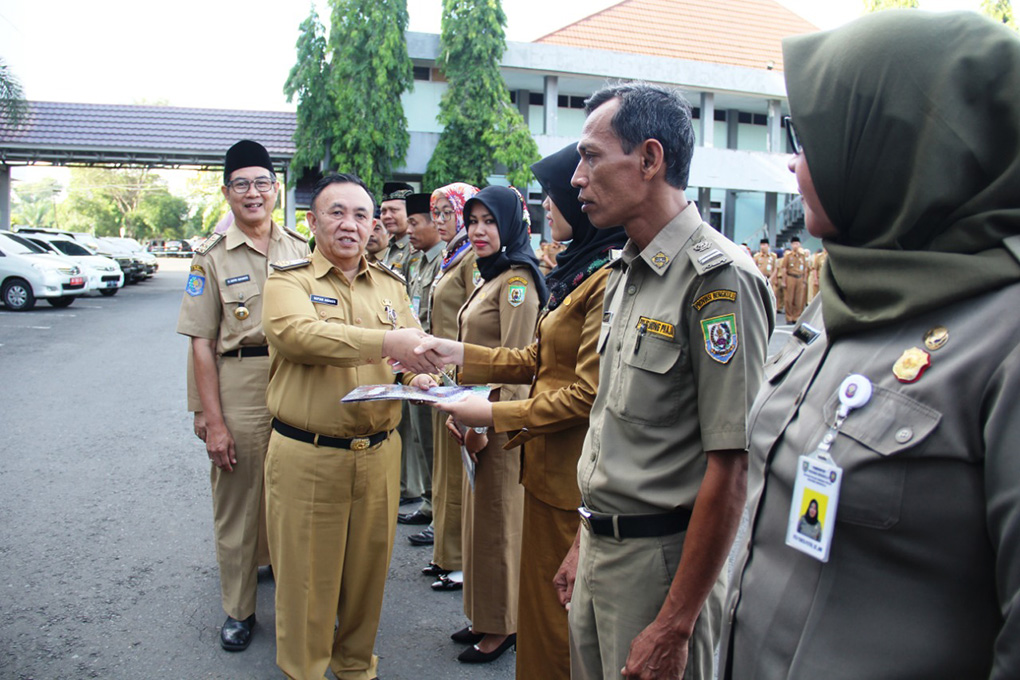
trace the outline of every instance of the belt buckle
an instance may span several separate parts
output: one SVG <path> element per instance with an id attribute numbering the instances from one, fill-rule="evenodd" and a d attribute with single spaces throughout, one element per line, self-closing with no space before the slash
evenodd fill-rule
<path id="1" fill-rule="evenodd" d="M 586 529 L 590 532 L 592 532 L 592 528 L 591 526 L 590 519 L 592 516 L 589 510 L 583 506 L 579 506 L 578 511 L 582 523 Z"/>
<path id="2" fill-rule="evenodd" d="M 370 438 L 364 437 L 360 437 L 351 439 L 351 450 L 358 451 L 364 450 L 369 448 L 371 444 Z"/>

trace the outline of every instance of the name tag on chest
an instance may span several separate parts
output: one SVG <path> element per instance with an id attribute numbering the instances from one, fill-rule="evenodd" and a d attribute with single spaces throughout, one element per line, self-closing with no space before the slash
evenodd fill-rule
<path id="1" fill-rule="evenodd" d="M 338 305 L 338 299 L 312 294 L 309 299 L 314 303 L 320 304 L 324 304 L 334 306 Z"/>
<path id="2" fill-rule="evenodd" d="M 225 283 L 227 286 L 236 284 L 250 281 L 250 275 L 243 275 L 226 279 Z"/>
<path id="3" fill-rule="evenodd" d="M 675 339 L 675 326 L 670 323 L 643 316 L 639 318 L 639 327 L 643 327 L 645 333 L 663 338 L 672 341 Z"/>

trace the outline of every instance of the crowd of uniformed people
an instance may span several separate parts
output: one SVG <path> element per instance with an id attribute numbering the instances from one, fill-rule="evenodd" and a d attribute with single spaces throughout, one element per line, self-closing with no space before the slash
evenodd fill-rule
<path id="1" fill-rule="evenodd" d="M 785 122 L 809 232 L 826 247 L 810 258 L 797 239 L 780 259 L 764 238 L 754 256 L 707 225 L 684 192 L 695 147 L 690 107 L 677 91 L 638 82 L 608 86 L 588 98 L 582 138 L 533 165 L 552 239 L 568 245 L 554 256 L 536 257 L 527 202 L 514 187 L 450 184 L 422 194 L 399 182 L 387 183 L 379 199 L 353 174 L 327 174 L 316 184 L 307 219 L 315 244 L 270 220 L 279 189 L 269 154 L 256 141 L 240 141 L 226 152 L 223 191 L 235 221 L 195 250 L 177 330 L 190 338 L 189 407 L 210 459 L 216 543 L 225 620 L 219 639 L 224 650 L 245 650 L 254 632 L 257 570 L 270 567 L 276 581 L 276 662 L 288 678 L 370 680 L 379 676 L 374 648 L 397 522 L 421 526 L 408 540 L 431 549 L 420 568 L 435 590 L 461 592 L 465 620 L 448 622 L 462 663 L 488 663 L 515 646 L 517 678 L 593 680 L 616 678 L 1019 678 L 1020 662 L 1020 315 L 1020 42 L 1011 31 L 970 13 L 893 12 L 783 42 L 791 116 Z M 398 383 L 426 391 L 441 385 L 487 385 L 491 392 L 433 405 L 403 400 L 340 402 L 355 387 Z M 782 351 L 767 357 L 779 296 L 792 332 Z M 726 564 L 743 516 L 747 524 L 730 578 Z"/>

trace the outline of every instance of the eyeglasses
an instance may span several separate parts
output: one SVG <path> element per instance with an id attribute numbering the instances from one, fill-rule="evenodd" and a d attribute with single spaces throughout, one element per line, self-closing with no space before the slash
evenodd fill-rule
<path id="1" fill-rule="evenodd" d="M 793 124 L 791 116 L 787 115 L 782 118 L 784 124 L 786 128 L 788 144 L 793 153 L 797 155 L 803 153 L 803 149 Z"/>
<path id="2" fill-rule="evenodd" d="M 254 181 L 242 178 L 236 179 L 226 184 L 236 193 L 242 195 L 247 193 L 252 185 L 261 193 L 267 193 L 273 190 L 276 181 L 270 177 L 257 177 Z"/>
<path id="3" fill-rule="evenodd" d="M 454 218 L 456 214 L 454 210 L 446 210 L 441 212 L 437 211 L 433 211 L 431 214 L 434 221 L 441 222 L 445 222 Z"/>

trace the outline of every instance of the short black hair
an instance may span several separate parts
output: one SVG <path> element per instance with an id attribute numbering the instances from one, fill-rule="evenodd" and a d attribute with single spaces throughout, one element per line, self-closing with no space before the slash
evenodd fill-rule
<path id="1" fill-rule="evenodd" d="M 314 210 L 316 201 L 318 197 L 325 188 L 333 184 L 353 183 L 363 188 L 370 198 L 374 211 L 376 207 L 375 197 L 365 182 L 356 175 L 349 173 L 332 173 L 323 176 L 314 186 L 310 203 L 310 207 Z"/>
<path id="2" fill-rule="evenodd" d="M 612 118 L 611 127 L 620 141 L 624 152 L 628 154 L 638 145 L 648 139 L 656 139 L 663 147 L 667 181 L 672 187 L 687 189 L 690 165 L 695 144 L 691 107 L 679 90 L 638 82 L 632 82 L 604 87 L 593 94 L 585 101 L 585 110 L 588 115 L 611 99 L 620 99 L 620 107 Z"/>

